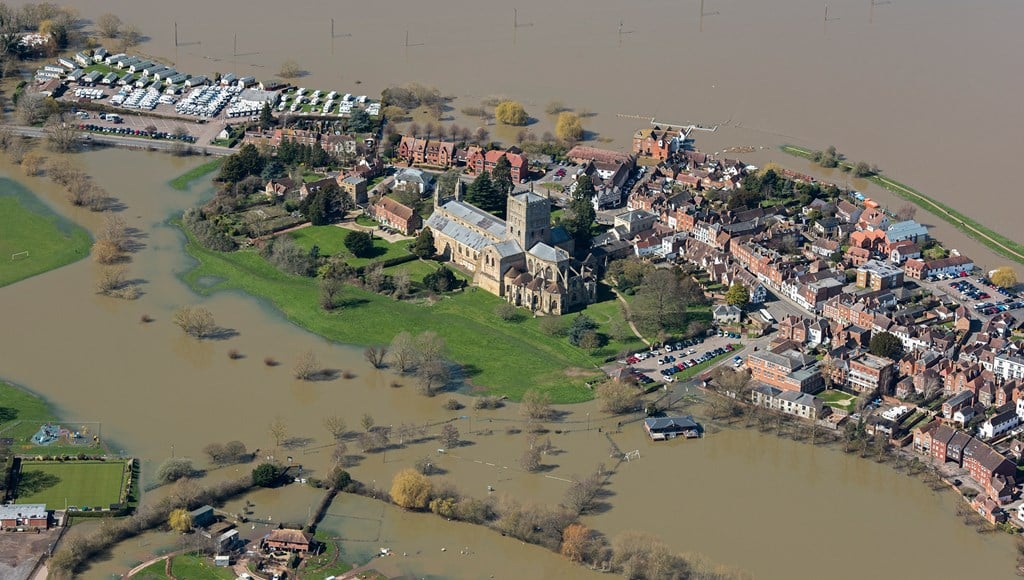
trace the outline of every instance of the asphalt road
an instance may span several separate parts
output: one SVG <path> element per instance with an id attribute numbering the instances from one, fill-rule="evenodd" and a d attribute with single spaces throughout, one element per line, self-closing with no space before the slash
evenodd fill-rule
<path id="1" fill-rule="evenodd" d="M 149 149 L 163 151 L 171 151 L 180 141 L 151 139 L 147 138 L 100 134 L 83 132 L 86 142 L 90 142 L 107 145 L 140 149 Z M 221 146 L 188 144 L 196 151 L 205 151 L 208 155 L 224 156 L 231 155 L 237 151 Z M 9 127 L 13 133 L 23 136 L 38 138 L 44 137 L 44 130 L 40 128 L 20 126 Z"/>

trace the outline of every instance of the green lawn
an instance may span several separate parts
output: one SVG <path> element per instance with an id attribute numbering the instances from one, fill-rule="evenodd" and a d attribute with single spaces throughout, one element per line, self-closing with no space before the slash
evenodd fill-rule
<path id="1" fill-rule="evenodd" d="M 171 180 L 169 183 L 172 188 L 179 191 L 186 191 L 197 180 L 218 170 L 224 158 L 216 158 L 197 166 L 185 173 Z"/>
<path id="2" fill-rule="evenodd" d="M 374 237 L 374 249 L 370 257 L 358 258 L 351 254 L 344 246 L 344 241 L 353 230 L 335 226 L 311 226 L 290 232 L 289 236 L 301 247 L 308 250 L 315 244 L 319 247 L 321 255 L 331 256 L 340 254 L 346 257 L 349 264 L 355 267 L 363 266 L 373 261 L 381 261 L 408 255 L 408 247 L 412 240 L 403 240 L 393 244 L 379 238 Z"/>
<path id="3" fill-rule="evenodd" d="M 66 505 L 82 507 L 105 507 L 119 502 L 125 470 L 125 463 L 121 461 L 101 462 L 97 461 L 41 462 L 27 461 L 22 464 L 17 503 L 44 503 L 54 508 Z"/>
<path id="4" fill-rule="evenodd" d="M 852 408 L 856 400 L 856 396 L 838 390 L 828 389 L 816 395 L 828 405 L 834 407 L 842 408 L 848 410 Z"/>
<path id="5" fill-rule="evenodd" d="M 223 290 L 240 290 L 269 301 L 293 323 L 336 342 L 358 345 L 387 344 L 400 332 L 435 331 L 446 340 L 448 356 L 465 367 L 470 383 L 480 390 L 518 400 L 526 390 L 536 388 L 549 392 L 554 402 L 569 403 L 589 400 L 594 395 L 583 383 L 601 376 L 599 365 L 626 347 L 640 344 L 631 340 L 624 344 L 613 341 L 591 354 L 569 344 L 565 338 L 549 336 L 540 330 L 540 318 L 533 318 L 524 310 L 524 319 L 518 322 L 504 322 L 494 315 L 495 307 L 503 303 L 501 299 L 484 291 L 472 289 L 446 296 L 434 303 L 398 301 L 353 287 L 346 287 L 342 297 L 349 304 L 333 313 L 326 313 L 318 307 L 318 287 L 315 279 L 288 275 L 278 271 L 252 250 L 227 253 L 213 252 L 201 247 L 190 237 L 186 250 L 200 263 L 182 277 L 197 293 L 208 294 Z M 586 309 L 601 325 L 599 332 L 609 333 L 610 316 L 618 309 L 614 302 L 603 302 Z M 196 283 L 202 279 L 220 279 L 218 284 L 207 286 Z M 394 268 L 422 269 L 415 262 Z"/>
<path id="6" fill-rule="evenodd" d="M 340 576 L 352 569 L 352 566 L 344 561 L 344 554 L 339 545 L 330 535 L 318 530 L 314 537 L 324 545 L 323 552 L 308 559 L 303 571 L 306 577 L 317 578 L 325 578 L 329 576 Z"/>
<path id="7" fill-rule="evenodd" d="M 51 210 L 22 185 L 10 179 L 0 178 L 0 288 L 18 281 L 82 259 L 89 254 L 91 239 L 86 230 L 59 216 Z M 14 255 L 28 251 L 28 255 Z"/>
<path id="8" fill-rule="evenodd" d="M 175 556 L 172 560 L 171 574 L 180 580 L 234 580 L 236 577 L 231 568 L 215 567 L 211 559 L 191 554 Z"/>
<path id="9" fill-rule="evenodd" d="M 161 560 L 150 565 L 138 572 L 133 578 L 137 580 L 162 580 L 170 578 L 165 574 L 166 564 L 165 560 Z"/>

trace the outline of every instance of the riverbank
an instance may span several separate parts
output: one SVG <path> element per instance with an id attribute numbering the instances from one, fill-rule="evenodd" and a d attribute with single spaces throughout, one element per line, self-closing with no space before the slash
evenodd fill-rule
<path id="1" fill-rule="evenodd" d="M 185 173 L 171 180 L 168 184 L 174 189 L 180 191 L 186 191 L 193 183 L 206 176 L 216 171 L 224 160 L 220 158 L 216 158 L 196 167 Z"/>
<path id="2" fill-rule="evenodd" d="M 880 174 L 874 174 L 863 178 L 894 194 L 921 207 L 942 219 L 999 254 L 1024 265 L 1024 245 L 1013 241 L 942 203 L 912 188 Z M 797 157 L 812 160 L 814 151 L 793 145 L 781 145 L 781 151 Z M 853 164 L 840 160 L 841 167 L 852 168 Z"/>

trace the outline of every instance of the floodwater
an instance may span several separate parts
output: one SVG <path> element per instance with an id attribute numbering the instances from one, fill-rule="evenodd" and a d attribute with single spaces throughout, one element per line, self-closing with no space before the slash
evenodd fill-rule
<path id="1" fill-rule="evenodd" d="M 191 262 L 182 250 L 182 235 L 164 222 L 210 192 L 175 192 L 165 182 L 197 162 L 150 153 L 104 150 L 75 156 L 102 185 L 121 199 L 129 224 L 141 230 L 142 249 L 132 256 L 129 272 L 145 293 L 134 303 L 94 295 L 95 266 L 89 259 L 0 289 L 0 319 L 13 331 L 0 339 L 0 375 L 47 397 L 71 421 L 100 421 L 102 435 L 114 448 L 141 458 L 145 481 L 168 456 L 189 457 L 204 466 L 203 446 L 236 438 L 265 454 L 303 466 L 305 476 L 322 474 L 330 462 L 331 446 L 321 418 L 338 413 L 358 432 L 362 413 L 370 413 L 379 425 L 428 424 L 427 433 L 436 434 L 442 421 L 453 420 L 466 444 L 442 453 L 433 438 L 362 458 L 351 471 L 358 480 L 385 490 L 396 472 L 427 456 L 465 495 L 506 495 L 527 504 L 557 505 L 572 479 L 598 468 L 614 469 L 602 509 L 586 522 L 609 536 L 631 528 L 654 532 L 674 548 L 766 578 L 812 577 L 842 561 L 829 577 L 852 578 L 891 570 L 943 578 L 951 571 L 980 571 L 992 577 L 1011 577 L 1014 557 L 1010 541 L 1002 535 L 981 536 L 955 519 L 949 495 L 936 495 L 918 482 L 868 461 L 750 431 L 724 430 L 701 440 L 651 444 L 635 422 L 611 437 L 620 451 L 640 450 L 639 458 L 621 464 L 605 434 L 616 425 L 592 404 L 566 409 L 568 417 L 547 435 L 553 446 L 538 474 L 524 473 L 517 464 L 528 443 L 515 405 L 494 411 L 442 410 L 446 396 L 426 399 L 409 387 L 390 387 L 396 376 L 369 368 L 359 350 L 330 344 L 295 327 L 254 298 L 233 294 L 197 298 L 176 278 Z M 566 564 L 559 556 L 468 525 L 449 523 L 429 514 L 410 514 L 368 499 L 341 496 L 330 509 L 323 529 L 344 539 L 347 557 L 358 561 L 386 547 L 407 555 L 385 560 L 390 571 L 453 577 L 589 577 L 592 572 Z M 303 522 L 321 493 L 295 483 L 280 490 L 263 490 L 227 504 L 227 511 L 241 511 L 244 500 L 254 503 L 254 516 L 271 521 Z M 219 324 L 238 333 L 224 340 L 199 342 L 186 338 L 169 322 L 173 310 L 184 303 L 210 307 Z M 174 538 L 156 533 L 122 544 L 84 575 L 94 579 L 122 573 Z M 0 174 L 22 181 L 58 212 L 94 230 L 98 216 L 71 207 L 45 179 L 21 179 L 15 168 L 0 164 Z M 291 360 L 310 348 L 328 367 L 351 371 L 355 378 L 311 383 L 292 380 Z M 288 423 L 290 443 L 276 448 L 267 428 L 276 417 Z M 245 466 L 211 470 L 209 481 L 245 474 Z M 960 559 L 925 560 L 921 553 L 960 554 Z M 272 369 L 262 363 L 266 355 L 285 363 Z M 246 358 L 229 360 L 228 350 L 237 348 Z M 251 540 L 262 534 L 260 526 L 246 531 Z M 356 441 L 349 440 L 349 453 L 358 453 Z M 155 321 L 140 323 L 143 313 Z"/>
<path id="2" fill-rule="evenodd" d="M 384 87 L 416 80 L 455 97 L 452 114 L 493 94 L 520 99 L 537 121 L 536 134 L 552 128 L 545 104 L 555 99 L 595 114 L 584 122 L 592 136 L 611 139 L 606 147 L 629 148 L 631 133 L 645 122 L 618 115 L 637 115 L 666 122 L 723 125 L 717 134 L 698 133 L 698 146 L 709 152 L 732 146 L 775 147 L 785 141 L 820 149 L 832 143 L 851 159 L 878 164 L 890 176 L 939 199 L 1013 239 L 1021 240 L 1014 217 L 1024 210 L 1020 197 L 1008 194 L 1006 176 L 1024 139 L 1014 128 L 1024 126 L 1024 110 L 1016 99 L 1024 86 L 1024 77 L 1014 74 L 1024 43 L 1016 28 L 1024 16 L 1024 3 L 1001 0 L 902 0 L 890 3 L 867 0 L 832 0 L 826 12 L 821 0 L 648 0 L 644 2 L 523 0 L 514 3 L 378 1 L 342 5 L 324 0 L 261 3 L 259 10 L 239 10 L 234 4 L 183 0 L 159 3 L 127 3 L 110 0 L 82 0 L 75 5 L 88 18 L 110 10 L 141 26 L 149 39 L 138 50 L 174 61 L 181 69 L 197 75 L 230 70 L 263 78 L 275 76 L 283 60 L 294 59 L 309 73 L 299 84 L 374 96 Z M 939 235 L 984 264 L 999 264 L 1006 260 L 942 226 Z M 516 131 L 491 128 L 494 136 L 508 140 Z M 803 163 L 778 153 L 788 165 Z M 476 122 L 458 117 L 460 124 L 474 126 Z M 874 195 L 897 206 L 890 195 Z"/>

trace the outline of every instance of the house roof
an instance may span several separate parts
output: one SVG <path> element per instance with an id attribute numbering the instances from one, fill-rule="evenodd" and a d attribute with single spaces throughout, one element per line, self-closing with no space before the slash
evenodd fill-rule
<path id="1" fill-rule="evenodd" d="M 733 305 L 727 304 L 718 304 L 713 307 L 713 316 L 725 316 L 740 315 L 742 311 L 737 307 Z"/>
<path id="2" fill-rule="evenodd" d="M 420 183 L 427 185 L 433 182 L 433 176 L 430 174 L 415 168 L 404 168 L 395 174 L 395 181 L 411 182 L 414 183 Z"/>
<path id="3" fill-rule="evenodd" d="M 560 248 L 551 246 L 543 242 L 539 242 L 530 249 L 528 253 L 541 260 L 552 262 L 561 262 L 569 259 L 569 254 L 564 250 Z"/>
<path id="4" fill-rule="evenodd" d="M 0 505 L 0 519 L 7 519 L 28 518 L 37 519 L 47 517 L 47 509 L 45 504 L 12 504 L 10 505 Z"/>
<path id="5" fill-rule="evenodd" d="M 405 220 L 410 219 L 414 214 L 414 210 L 392 198 L 388 197 L 383 197 L 376 204 L 378 208 L 389 212 Z"/>
<path id="6" fill-rule="evenodd" d="M 649 429 L 654 430 L 679 429 L 680 430 L 699 429 L 699 424 L 690 416 L 683 416 L 681 417 L 654 417 L 645 419 L 645 424 Z"/>
<path id="7" fill-rule="evenodd" d="M 907 220 L 891 224 L 886 230 L 886 234 L 889 239 L 906 239 L 911 237 L 915 237 L 927 235 L 927 228 L 921 224 L 913 220 Z"/>
<path id="8" fill-rule="evenodd" d="M 281 542 L 295 544 L 310 544 L 314 536 L 300 530 L 290 529 L 274 529 L 264 538 L 268 541 Z"/>

